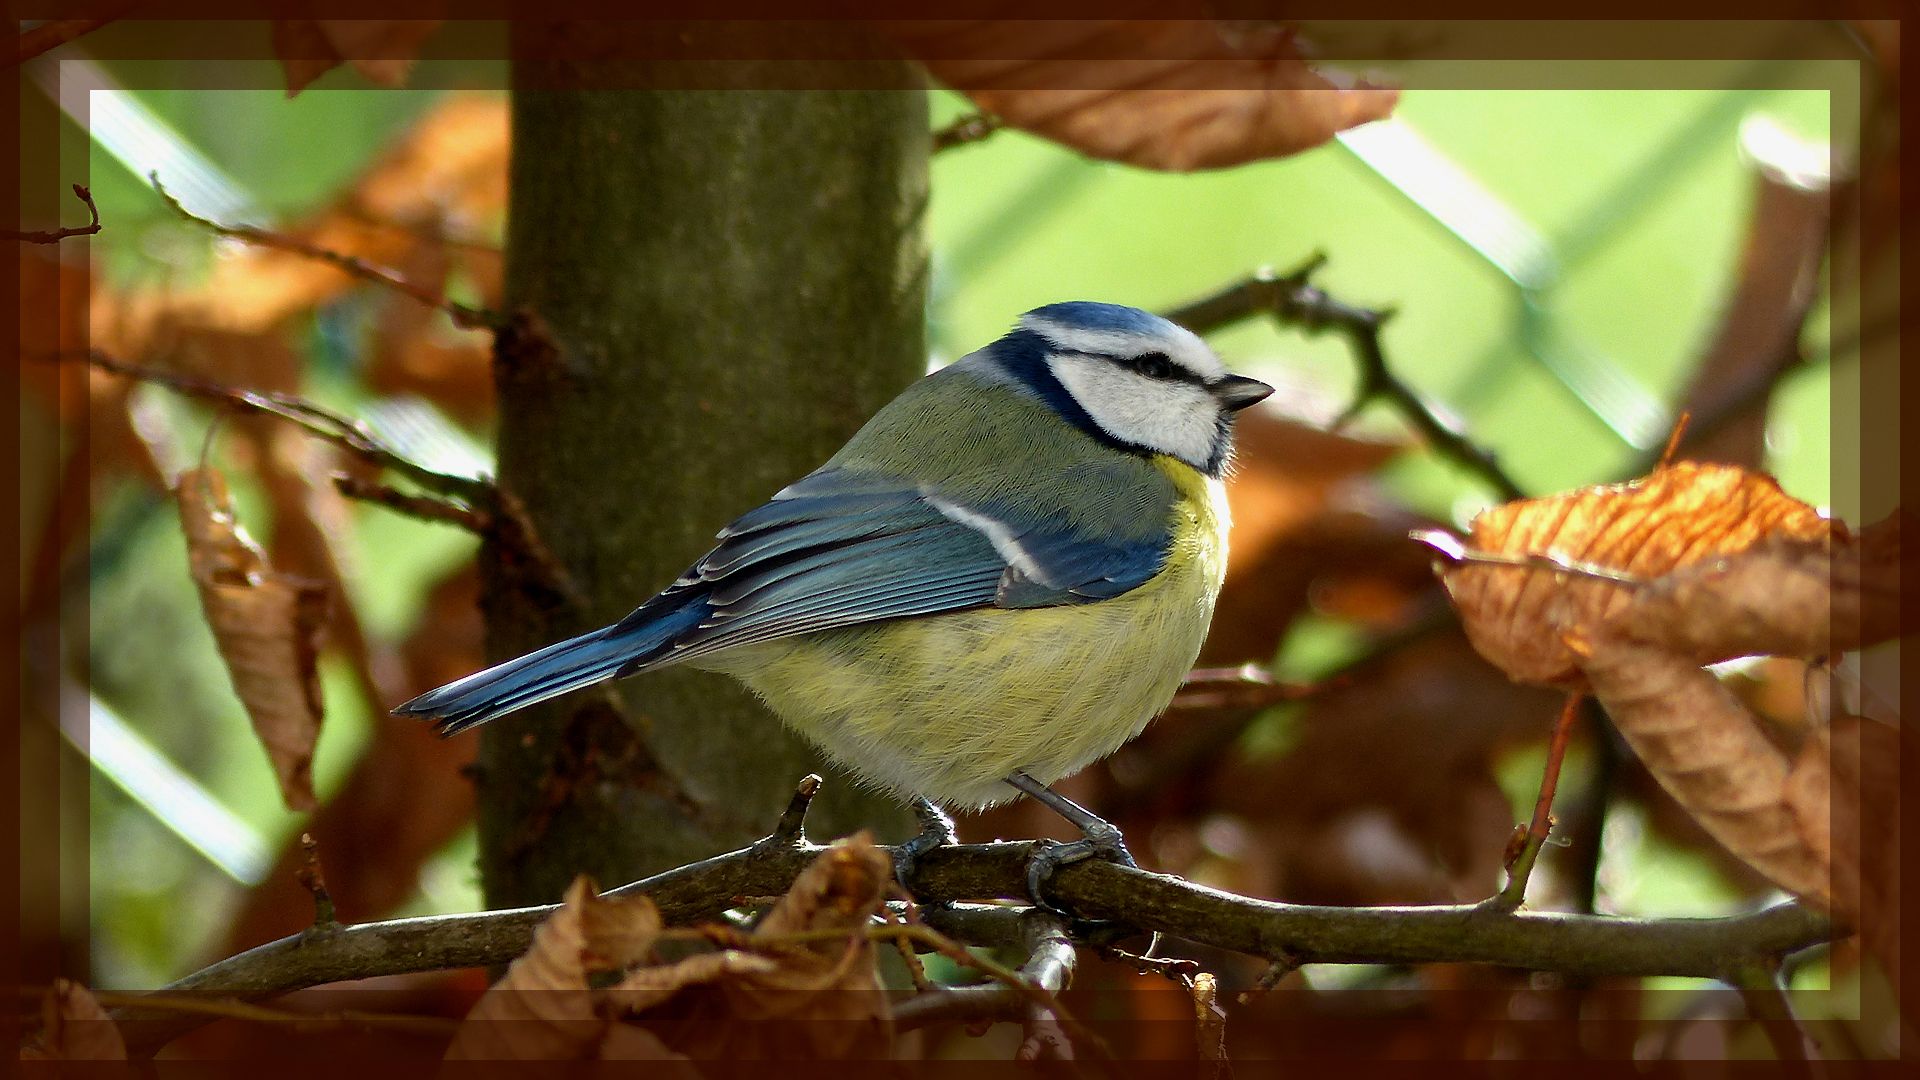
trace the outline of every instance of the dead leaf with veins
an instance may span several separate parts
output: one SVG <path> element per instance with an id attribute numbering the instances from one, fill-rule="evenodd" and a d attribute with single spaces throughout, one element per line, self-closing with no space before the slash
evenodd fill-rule
<path id="1" fill-rule="evenodd" d="M 236 690 L 270 759 L 287 805 L 296 810 L 313 809 L 312 760 L 323 717 L 317 665 L 321 635 L 327 622 L 329 591 L 318 581 L 273 571 L 260 548 L 237 525 L 223 478 L 212 469 L 191 469 L 180 474 L 177 490 L 179 511 L 187 541 L 190 569 L 220 653 Z"/>
<path id="2" fill-rule="evenodd" d="M 1345 129 L 1388 116 L 1397 103 L 1398 90 L 1309 65 L 1294 30 L 1281 24 L 1208 20 L 998 20 L 886 21 L 878 26 L 939 79 L 1006 123 L 1096 158 L 1155 170 L 1182 171 L 1221 168 L 1297 153 L 1323 144 Z"/>

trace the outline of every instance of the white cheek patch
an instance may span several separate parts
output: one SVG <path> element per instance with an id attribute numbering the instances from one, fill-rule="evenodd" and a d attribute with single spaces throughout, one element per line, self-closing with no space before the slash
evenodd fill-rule
<path id="1" fill-rule="evenodd" d="M 1052 373 L 1101 428 L 1116 440 L 1171 455 L 1201 469 L 1212 458 L 1218 431 L 1218 405 L 1204 388 L 1183 382 L 1156 380 L 1121 368 L 1106 359 L 1056 355 L 1047 358 Z"/>

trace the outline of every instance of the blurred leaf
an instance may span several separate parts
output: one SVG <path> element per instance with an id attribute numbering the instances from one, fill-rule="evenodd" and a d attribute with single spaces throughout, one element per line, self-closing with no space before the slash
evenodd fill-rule
<path id="1" fill-rule="evenodd" d="M 127 1060 L 127 1050 L 118 1029 L 88 989 L 65 979 L 57 979 L 42 1001 L 43 1027 L 33 1042 L 21 1049 L 22 1060 Z"/>
<path id="2" fill-rule="evenodd" d="M 1827 853 L 1832 865 L 1835 911 L 1860 933 L 1867 950 L 1897 987 L 1900 974 L 1900 797 L 1901 737 L 1898 728 L 1859 716 L 1840 715 L 1807 742 L 1789 780 L 1789 796 L 1807 844 Z"/>
<path id="3" fill-rule="evenodd" d="M 1322 144 L 1342 130 L 1390 115 L 1399 91 L 1315 69 L 1307 63 L 1292 29 L 1273 24 L 1214 21 L 1035 21 L 1015 18 L 1006 20 L 885 22 L 880 25 L 940 79 L 1007 123 L 1098 158 L 1156 170 L 1183 171 L 1226 167 L 1296 153 Z"/>
<path id="4" fill-rule="evenodd" d="M 222 476 L 208 468 L 182 472 L 177 492 L 192 574 L 216 640 L 236 690 L 271 761 L 288 807 L 308 811 L 315 805 L 311 773 L 314 747 L 323 717 L 317 668 L 320 635 L 326 622 L 328 592 L 319 582 L 272 571 L 259 547 L 237 525 Z"/>
<path id="5" fill-rule="evenodd" d="M 273 50 L 283 65 L 289 98 L 293 96 L 344 60 L 374 84 L 392 89 L 403 85 L 422 45 L 441 26 L 441 20 L 320 20 L 284 19 L 273 23 Z"/>

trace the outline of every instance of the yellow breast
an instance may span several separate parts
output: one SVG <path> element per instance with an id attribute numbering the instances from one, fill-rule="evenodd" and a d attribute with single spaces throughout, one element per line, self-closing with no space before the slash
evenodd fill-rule
<path id="1" fill-rule="evenodd" d="M 1113 752 L 1165 708 L 1200 651 L 1226 569 L 1229 518 L 1223 484 L 1169 457 L 1154 461 L 1177 487 L 1172 547 L 1161 573 L 1133 591 L 1098 603 L 1029 609 L 983 609 L 832 630 L 718 653 L 705 664 L 741 678 L 784 720 L 857 774 L 904 795 L 921 795 L 952 806 L 988 806 L 1016 795 L 1002 780 L 1018 769 L 1047 784 Z"/>

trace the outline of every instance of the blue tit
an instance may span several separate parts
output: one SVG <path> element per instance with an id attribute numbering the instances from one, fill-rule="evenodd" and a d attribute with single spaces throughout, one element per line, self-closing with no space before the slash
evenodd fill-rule
<path id="1" fill-rule="evenodd" d="M 1031 310 L 1001 339 L 916 382 L 874 416 L 825 464 L 720 530 L 717 545 L 667 588 L 617 623 L 476 673 L 409 701 L 395 712 L 434 719 L 448 735 L 582 687 L 680 662 L 743 680 L 785 722 L 854 774 L 914 802 L 932 843 L 952 835 L 935 806 L 986 808 L 1025 792 L 1057 810 L 1086 834 L 1029 876 L 1037 893 L 1044 869 L 1096 853 L 1130 862 L 1117 830 L 1046 786 L 1117 750 L 1166 707 L 1200 651 L 1226 571 L 1229 518 L 1224 489 L 1235 413 L 1268 397 L 1271 386 L 1227 372 L 1207 344 L 1185 328 L 1134 307 L 1067 301 Z"/>

